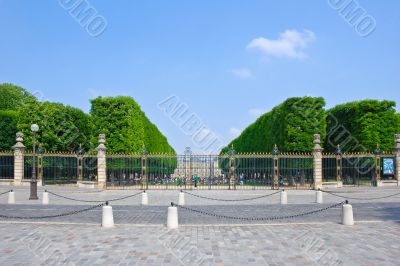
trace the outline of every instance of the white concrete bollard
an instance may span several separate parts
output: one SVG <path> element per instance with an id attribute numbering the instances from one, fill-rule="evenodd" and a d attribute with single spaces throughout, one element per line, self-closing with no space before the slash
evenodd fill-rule
<path id="1" fill-rule="evenodd" d="M 17 203 L 15 201 L 15 193 L 12 189 L 9 193 L 8 198 L 8 204 L 13 204 Z"/>
<path id="2" fill-rule="evenodd" d="M 49 203 L 49 193 L 46 191 L 43 192 L 42 204 L 44 205 L 48 205 Z"/>
<path id="3" fill-rule="evenodd" d="M 142 198 L 141 203 L 143 205 L 148 205 L 148 195 L 146 191 L 145 190 L 142 194 Z"/>
<path id="4" fill-rule="evenodd" d="M 353 205 L 348 204 L 347 200 L 346 202 L 347 203 L 342 206 L 342 224 L 345 225 L 350 226 L 354 225 L 353 211 L 352 206 Z"/>
<path id="5" fill-rule="evenodd" d="M 179 196 L 178 205 L 183 206 L 185 205 L 185 193 L 181 191 L 179 194 Z"/>
<path id="6" fill-rule="evenodd" d="M 316 192 L 316 198 L 315 202 L 319 204 L 323 204 L 323 192 L 319 190 L 317 191 Z"/>
<path id="7" fill-rule="evenodd" d="M 178 212 L 177 207 L 176 207 L 171 204 L 171 207 L 168 207 L 167 227 L 169 229 L 177 229 L 178 227 Z"/>
<path id="8" fill-rule="evenodd" d="M 105 228 L 110 228 L 114 227 L 114 223 L 113 214 L 112 206 L 108 206 L 108 202 L 105 204 L 107 205 L 102 207 L 102 227 Z"/>
<path id="9" fill-rule="evenodd" d="M 282 190 L 280 194 L 280 203 L 283 204 L 287 204 L 287 192 L 284 190 Z"/>

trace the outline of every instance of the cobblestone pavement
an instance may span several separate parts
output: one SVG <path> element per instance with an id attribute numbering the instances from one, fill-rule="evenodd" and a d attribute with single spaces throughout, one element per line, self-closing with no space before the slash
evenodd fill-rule
<path id="1" fill-rule="evenodd" d="M 0 205 L 0 222 L 25 222 L 56 223 L 97 224 L 101 224 L 102 211 L 101 207 L 88 211 L 63 217 L 40 219 L 21 220 L 16 218 L 4 219 L 1 215 L 17 216 L 28 217 L 36 217 L 61 214 L 85 209 L 88 206 L 60 205 L 51 206 L 31 205 Z M 300 214 L 315 211 L 332 205 L 326 204 L 320 205 L 314 204 L 278 205 L 250 205 L 226 206 L 218 205 L 196 206 L 185 206 L 193 210 L 202 211 L 211 214 L 216 214 L 234 217 L 245 218 L 249 217 L 256 218 L 266 218 L 288 216 Z M 267 223 L 271 224 L 282 223 L 311 223 L 318 222 L 339 223 L 341 219 L 341 206 L 323 211 L 298 217 L 285 219 L 263 220 L 230 219 L 200 214 L 189 210 L 179 208 L 179 220 L 180 224 L 194 225 L 223 224 L 262 224 Z M 123 206 L 119 205 L 113 207 L 115 224 L 134 224 L 165 225 L 167 218 L 167 206 Z M 355 221 L 400 221 L 400 207 L 398 203 L 353 203 L 354 215 Z"/>
<path id="2" fill-rule="evenodd" d="M 104 265 L 143 265 L 306 265 L 399 265 L 400 257 L 400 195 L 382 199 L 364 200 L 350 200 L 354 210 L 355 226 L 339 225 L 341 213 L 340 206 L 305 216 L 290 219 L 267 221 L 251 221 L 221 218 L 200 214 L 189 210 L 179 209 L 179 229 L 168 231 L 165 226 L 167 214 L 167 207 L 171 201 L 178 202 L 178 191 L 148 191 L 150 206 L 140 206 L 140 196 L 112 203 L 116 227 L 112 229 L 101 229 L 101 207 L 88 211 L 70 216 L 37 220 L 26 220 L 0 218 L 0 265 Z M 211 201 L 186 195 L 186 207 L 199 211 L 235 217 L 255 217 L 260 218 L 293 215 L 321 209 L 343 201 L 340 197 L 324 194 L 325 204 L 315 204 L 315 191 L 288 191 L 289 205 L 279 205 L 279 194 L 254 201 L 234 202 Z M 25 216 L 40 216 L 57 214 L 84 209 L 97 203 L 79 203 L 50 195 L 50 205 L 43 206 L 40 201 L 28 201 L 29 189 L 15 188 L 17 204 L 13 205 L 6 204 L 8 195 L 0 195 L 0 215 Z M 51 187 L 49 190 L 68 197 L 89 200 L 103 200 L 131 195 L 139 191 L 104 191 Z M 347 188 L 334 190 L 339 196 L 364 199 L 389 196 L 400 192 L 400 188 Z M 231 199 L 241 199 L 270 194 L 271 190 L 263 191 L 190 191 L 192 193 L 208 197 Z M 10 188 L 0 187 L 0 193 Z"/>
<path id="3" fill-rule="evenodd" d="M 2 239 L 0 243 L 0 265 L 169 265 L 380 265 L 398 265 L 400 258 L 399 249 L 400 223 L 388 222 L 381 223 L 364 223 L 349 227 L 333 224 L 262 226 L 183 226 L 176 230 L 169 231 L 163 226 L 150 227 L 120 226 L 113 229 L 101 229 L 95 226 L 71 225 L 45 225 L 39 226 L 31 224 L 7 225 L 0 225 L 0 232 Z"/>

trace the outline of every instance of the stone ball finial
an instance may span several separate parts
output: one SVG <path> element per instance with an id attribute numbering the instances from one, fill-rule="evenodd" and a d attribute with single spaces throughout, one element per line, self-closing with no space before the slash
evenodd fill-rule
<path id="1" fill-rule="evenodd" d="M 23 133 L 21 132 L 17 132 L 16 135 L 16 141 L 18 142 L 22 142 L 23 140 Z"/>
<path id="2" fill-rule="evenodd" d="M 395 137 L 395 141 L 396 143 L 400 143 L 400 134 L 396 134 Z"/>
<path id="3" fill-rule="evenodd" d="M 314 144 L 320 144 L 321 142 L 320 138 L 320 134 L 315 134 L 313 135 L 314 139 Z"/>
<path id="4" fill-rule="evenodd" d="M 100 144 L 104 144 L 105 142 L 105 134 L 99 134 L 99 142 Z"/>
<path id="5" fill-rule="evenodd" d="M 394 148 L 393 149 L 394 153 L 400 155 L 400 134 L 396 134 L 395 137 L 395 141 L 396 143 Z"/>

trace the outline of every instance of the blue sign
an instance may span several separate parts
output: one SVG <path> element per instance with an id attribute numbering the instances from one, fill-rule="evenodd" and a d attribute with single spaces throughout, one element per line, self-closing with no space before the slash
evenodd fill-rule
<path id="1" fill-rule="evenodd" d="M 382 169 L 383 175 L 394 175 L 394 158 L 383 158 L 382 161 L 383 165 Z"/>

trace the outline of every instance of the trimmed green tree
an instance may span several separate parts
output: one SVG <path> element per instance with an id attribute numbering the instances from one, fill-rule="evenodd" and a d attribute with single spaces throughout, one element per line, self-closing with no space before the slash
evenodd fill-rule
<path id="1" fill-rule="evenodd" d="M 361 151 L 374 151 L 378 144 L 381 150 L 390 151 L 393 146 L 393 141 L 394 135 L 400 132 L 400 117 L 395 108 L 396 104 L 394 101 L 362 100 L 338 105 L 327 111 L 327 142 L 325 146 L 326 150 L 333 152 L 340 143 L 342 151 L 348 152 Z"/>
<path id="2" fill-rule="evenodd" d="M 295 98 L 290 98 L 267 113 L 261 116 L 252 124 L 245 129 L 240 136 L 233 140 L 227 147 L 222 150 L 222 153 L 227 152 L 232 144 L 237 152 L 271 152 L 276 143 L 281 151 L 286 151 L 309 152 L 313 147 L 313 134 L 319 133 L 323 141 L 326 134 L 326 115 L 324 110 L 325 100 L 320 97 L 316 98 L 312 97 L 297 97 Z"/>

